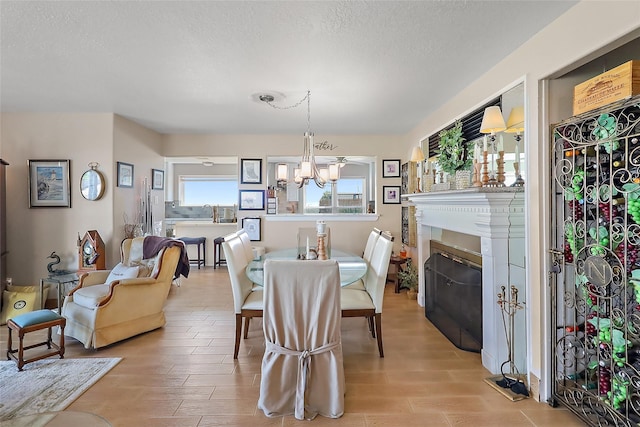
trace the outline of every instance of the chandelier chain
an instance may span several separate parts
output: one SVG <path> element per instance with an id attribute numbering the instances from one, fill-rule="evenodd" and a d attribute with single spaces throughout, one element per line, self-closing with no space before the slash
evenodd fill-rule
<path id="1" fill-rule="evenodd" d="M 311 126 L 310 125 L 310 92 L 308 89 L 307 93 L 301 100 L 294 104 L 286 106 L 280 106 L 273 104 L 273 101 L 265 100 L 261 100 L 270 106 L 275 109 L 284 110 L 292 109 L 297 107 L 301 105 L 306 99 L 307 103 L 307 129 L 310 133 Z"/>

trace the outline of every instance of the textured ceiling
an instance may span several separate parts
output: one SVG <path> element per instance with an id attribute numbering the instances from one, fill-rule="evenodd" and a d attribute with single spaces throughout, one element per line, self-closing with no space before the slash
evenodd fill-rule
<path id="1" fill-rule="evenodd" d="M 254 99 L 258 93 L 273 93 L 280 107 L 296 104 L 311 89 L 311 125 L 316 134 L 403 134 L 577 2 L 571 1 L 310 1 L 249 2 L 245 1 L 0 1 L 0 101 L 2 112 L 113 112 L 163 133 L 303 133 L 306 129 L 306 105 L 280 111 Z"/>

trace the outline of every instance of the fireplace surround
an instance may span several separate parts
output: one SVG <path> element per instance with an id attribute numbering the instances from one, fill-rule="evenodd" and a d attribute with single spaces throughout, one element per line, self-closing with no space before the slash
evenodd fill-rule
<path id="1" fill-rule="evenodd" d="M 482 348 L 481 353 L 483 366 L 494 374 L 499 374 L 502 362 L 508 360 L 508 350 L 500 309 L 497 303 L 497 296 L 501 286 L 515 285 L 521 295 L 527 296 L 525 284 L 524 188 L 505 187 L 503 188 L 472 188 L 463 190 L 408 194 L 403 196 L 412 204 L 416 206 L 417 242 L 419 265 L 423 265 L 431 254 L 431 240 L 439 240 L 443 230 L 479 237 L 482 262 Z M 515 362 L 520 372 L 526 372 L 526 329 L 525 320 L 529 314 L 523 313 L 516 318 Z M 418 301 L 420 305 L 425 306 L 425 297 L 424 286 L 420 286 Z M 420 271 L 420 283 L 425 284 L 424 271 Z M 525 312 L 528 310 L 525 300 Z"/>

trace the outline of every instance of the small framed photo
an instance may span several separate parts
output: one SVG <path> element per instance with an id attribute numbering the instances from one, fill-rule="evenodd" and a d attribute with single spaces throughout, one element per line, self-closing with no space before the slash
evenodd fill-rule
<path id="1" fill-rule="evenodd" d="M 262 184 L 262 159 L 241 159 L 241 184 Z"/>
<path id="2" fill-rule="evenodd" d="M 382 160 L 383 178 L 400 177 L 400 159 L 395 159 L 389 160 L 389 159 Z"/>
<path id="3" fill-rule="evenodd" d="M 70 172 L 70 160 L 28 160 L 29 182 L 29 207 L 71 207 Z"/>
<path id="4" fill-rule="evenodd" d="M 401 202 L 400 198 L 401 190 L 401 186 L 383 186 L 383 204 L 400 204 Z"/>
<path id="5" fill-rule="evenodd" d="M 164 190 L 164 171 L 162 170 L 156 169 L 152 169 L 152 184 L 151 188 L 154 190 Z"/>
<path id="6" fill-rule="evenodd" d="M 239 210 L 264 210 L 264 202 L 265 190 L 239 190 Z"/>
<path id="7" fill-rule="evenodd" d="M 247 231 L 251 241 L 261 241 L 261 220 L 259 217 L 253 218 L 248 217 L 244 217 L 242 220 L 242 228 Z"/>
<path id="8" fill-rule="evenodd" d="M 133 188 L 134 169 L 134 165 L 122 162 L 117 162 L 117 187 Z"/>

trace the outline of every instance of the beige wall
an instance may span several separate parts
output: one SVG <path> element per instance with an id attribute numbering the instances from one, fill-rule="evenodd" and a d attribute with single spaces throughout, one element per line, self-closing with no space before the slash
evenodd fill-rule
<path id="1" fill-rule="evenodd" d="M 113 160 L 110 166 L 114 177 L 113 186 L 114 197 L 113 202 L 113 216 L 111 220 L 114 229 L 109 250 L 109 265 L 114 265 L 120 260 L 119 245 L 124 237 L 124 231 L 125 217 L 130 224 L 139 219 L 141 210 L 140 203 L 145 193 L 144 189 L 145 181 L 148 188 L 151 184 L 151 169 L 164 169 L 164 158 L 160 153 L 162 145 L 161 135 L 120 116 L 114 117 Z M 117 187 L 116 178 L 117 174 L 117 161 L 134 164 L 134 188 Z M 154 221 L 164 220 L 164 191 L 156 190 L 151 190 L 152 213 Z"/>
<path id="2" fill-rule="evenodd" d="M 113 181 L 112 160 L 113 114 L 54 114 L 2 113 L 1 120 L 2 157 L 11 164 L 7 169 L 7 237 L 9 254 L 8 273 L 17 284 L 37 284 L 40 277 L 46 277 L 47 272 L 46 265 L 53 260 L 47 258 L 54 250 L 62 258 L 59 268 L 77 270 L 76 236 L 92 229 L 96 229 L 107 242 L 113 231 L 112 212 L 114 194 L 110 185 Z M 70 159 L 71 208 L 29 208 L 28 193 L 28 173 L 27 162 L 31 159 Z M 97 201 L 87 201 L 80 194 L 79 181 L 83 172 L 87 170 L 90 162 L 100 163 L 98 170 L 104 174 L 107 184 L 103 198 Z"/>
<path id="3" fill-rule="evenodd" d="M 549 121 L 545 111 L 549 94 L 543 81 L 551 76 L 566 72 L 589 61 L 624 42 L 640 36 L 640 2 L 608 1 L 583 1 L 575 6 L 476 81 L 423 121 L 409 133 L 406 142 L 406 152 L 410 152 L 411 147 L 427 136 L 481 105 L 487 100 L 504 92 L 521 81 L 525 81 L 525 109 L 527 118 L 524 142 L 528 175 L 526 186 L 526 203 L 527 275 L 528 291 L 526 296 L 530 358 L 530 371 L 543 380 L 541 387 L 541 398 L 546 400 L 550 382 L 545 380 L 551 377 L 549 364 L 551 351 L 548 334 L 548 325 L 550 309 L 546 284 L 546 273 L 548 269 L 549 203 L 549 178 L 548 133 Z M 571 98 L 553 99 L 566 107 L 554 106 L 555 110 L 570 111 Z"/>

